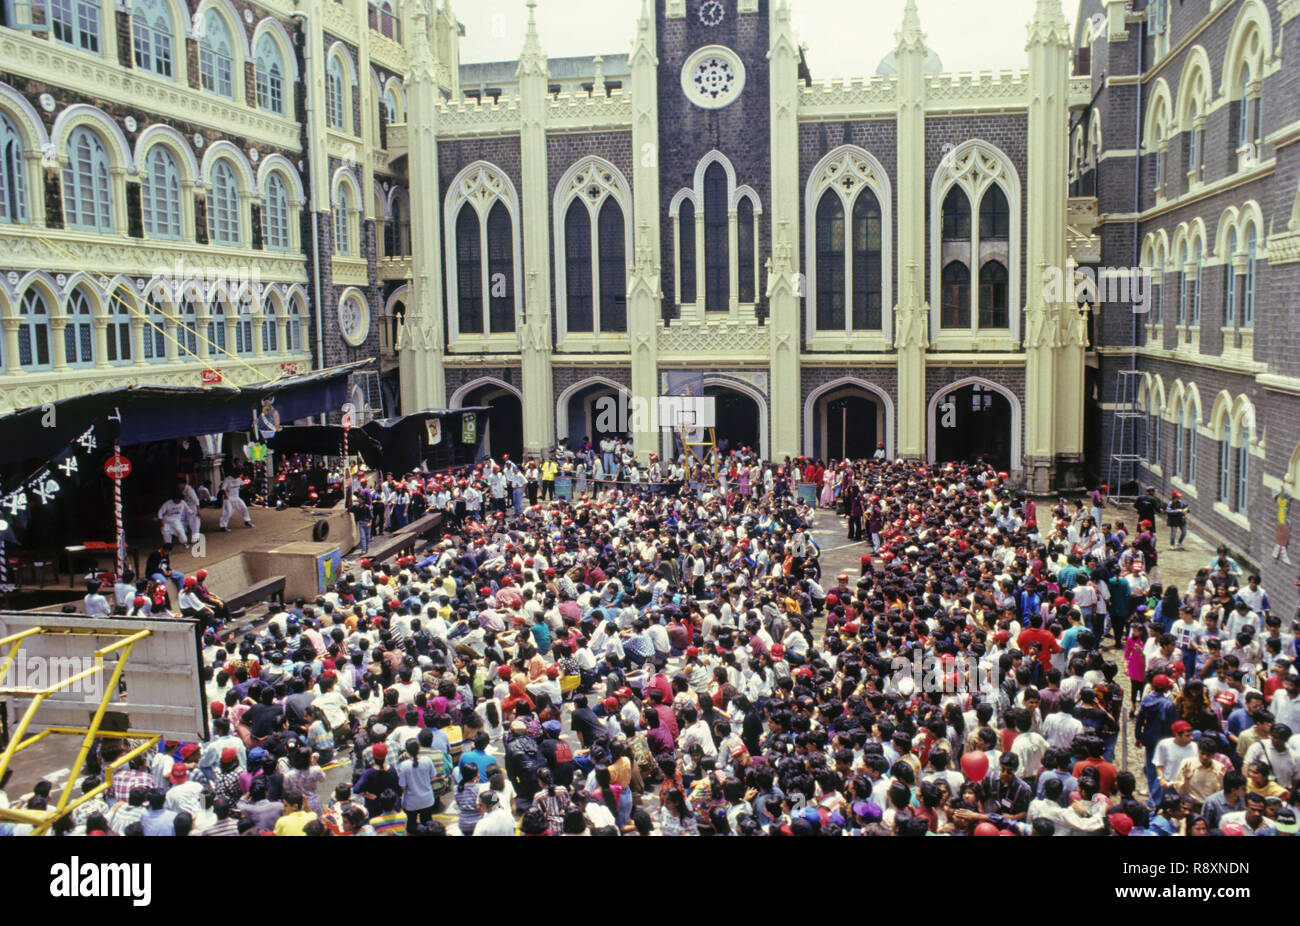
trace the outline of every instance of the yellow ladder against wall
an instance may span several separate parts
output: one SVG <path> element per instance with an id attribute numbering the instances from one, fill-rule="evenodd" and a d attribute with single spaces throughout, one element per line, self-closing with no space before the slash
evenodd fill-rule
<path id="1" fill-rule="evenodd" d="M 0 810 L 0 820 L 30 824 L 34 827 L 32 835 L 44 835 L 55 820 L 111 788 L 113 773 L 136 756 L 147 751 L 161 740 L 161 734 L 144 734 L 137 732 L 100 731 L 100 727 L 111 699 L 117 692 L 126 663 L 135 644 L 151 635 L 151 630 L 115 633 L 101 629 L 49 628 L 37 626 L 0 638 L 0 648 L 6 649 L 0 666 L 0 697 L 32 698 L 0 759 L 1 780 L 15 755 L 52 735 L 81 736 L 82 742 L 56 805 L 43 811 L 10 808 Z M 37 635 L 121 636 L 117 641 L 93 651 L 95 666 L 43 688 L 4 685 L 22 642 Z M 26 733 L 46 698 L 104 671 L 104 657 L 114 653 L 119 654 L 109 682 L 104 685 L 94 714 L 88 726 L 50 726 L 28 737 Z M 94 742 L 99 736 L 123 738 L 144 738 L 143 743 L 130 749 L 105 768 L 103 782 L 73 801 L 72 793 Z"/>

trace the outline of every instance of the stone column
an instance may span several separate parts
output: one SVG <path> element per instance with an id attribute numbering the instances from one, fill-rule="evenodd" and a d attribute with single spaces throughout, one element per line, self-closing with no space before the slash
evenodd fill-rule
<path id="1" fill-rule="evenodd" d="M 524 316 L 520 323 L 520 341 L 523 402 L 524 455 L 538 455 L 553 448 L 555 441 L 555 414 L 551 368 L 549 186 L 547 179 L 547 148 L 545 128 L 549 74 L 546 57 L 541 47 L 535 20 L 536 0 L 528 0 L 529 17 L 524 46 L 516 72 L 520 86 L 523 268 L 524 272 Z"/>

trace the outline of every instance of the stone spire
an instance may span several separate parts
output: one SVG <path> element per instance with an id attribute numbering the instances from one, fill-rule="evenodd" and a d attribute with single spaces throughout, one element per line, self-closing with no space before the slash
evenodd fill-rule
<path id="1" fill-rule="evenodd" d="M 901 29 L 895 33 L 896 41 L 896 53 L 915 52 L 925 55 L 927 51 L 925 44 L 926 35 L 922 30 L 915 0 L 907 0 L 905 7 Z"/>
<path id="2" fill-rule="evenodd" d="M 535 13 L 537 5 L 537 0 L 527 0 L 528 18 L 523 49 L 520 57 L 516 77 L 535 76 L 548 77 L 547 60 L 542 48 L 536 22 Z"/>
<path id="3" fill-rule="evenodd" d="M 603 56 L 597 54 L 593 59 L 594 70 L 592 95 L 598 97 L 604 97 L 606 94 L 606 87 L 603 69 Z"/>

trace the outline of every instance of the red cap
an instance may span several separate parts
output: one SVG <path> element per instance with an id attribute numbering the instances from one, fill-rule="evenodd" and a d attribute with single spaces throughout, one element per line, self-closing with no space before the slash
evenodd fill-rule
<path id="1" fill-rule="evenodd" d="M 1181 497 L 1181 492 L 1175 489 L 1171 491 L 1171 498 L 1177 498 Z"/>
<path id="2" fill-rule="evenodd" d="M 775 658 L 783 657 L 785 649 L 782 643 L 774 643 L 770 649 L 770 655 Z"/>
<path id="3" fill-rule="evenodd" d="M 197 581 L 194 576 L 186 576 L 183 581 L 183 586 L 186 588 L 191 588 L 195 586 Z"/>
<path id="4" fill-rule="evenodd" d="M 558 666 L 554 665 L 547 666 L 546 674 L 549 679 L 553 679 L 557 678 L 559 673 Z"/>
<path id="5" fill-rule="evenodd" d="M 511 669 L 507 664 L 499 667 L 497 671 L 500 678 L 508 680 L 511 676 Z"/>
<path id="6" fill-rule="evenodd" d="M 1128 836 L 1134 825 L 1134 821 L 1130 816 L 1124 813 L 1115 813 L 1108 816 L 1112 827 L 1119 835 Z"/>
<path id="7" fill-rule="evenodd" d="M 220 717 L 224 715 L 225 707 L 224 703 L 219 701 L 214 701 L 209 704 L 211 717 Z"/>
<path id="8" fill-rule="evenodd" d="M 168 778 L 173 784 L 180 784 L 186 782 L 188 778 L 188 767 L 182 762 L 175 762 L 171 769 Z"/>
<path id="9" fill-rule="evenodd" d="M 188 759 L 199 752 L 199 746 L 195 743 L 187 743 L 180 748 L 180 753 L 183 759 Z"/>
<path id="10" fill-rule="evenodd" d="M 220 757 L 220 761 L 224 764 L 234 763 L 237 760 L 238 756 L 237 752 L 234 747 L 225 747 L 222 751 Z"/>
<path id="11" fill-rule="evenodd" d="M 1161 691 L 1166 690 L 1172 687 L 1172 682 L 1168 675 L 1162 673 L 1155 676 L 1152 682 L 1153 687 Z"/>
<path id="12" fill-rule="evenodd" d="M 385 743 L 378 743 L 373 745 L 371 749 L 372 755 L 376 760 L 382 760 L 386 758 L 389 749 Z"/>
<path id="13" fill-rule="evenodd" d="M 697 657 L 699 652 L 697 647 L 693 645 L 687 647 L 685 653 L 688 658 L 692 658 Z"/>
<path id="14" fill-rule="evenodd" d="M 619 707 L 617 699 L 611 696 L 606 698 L 603 702 L 605 709 L 609 711 L 616 711 Z"/>
<path id="15" fill-rule="evenodd" d="M 1171 727 L 1171 732 L 1177 734 L 1191 731 L 1193 729 L 1190 723 L 1184 720 L 1180 720 L 1173 723 Z"/>
<path id="16" fill-rule="evenodd" d="M 206 579 L 209 574 L 206 569 L 198 569 L 195 574 L 199 582 Z"/>

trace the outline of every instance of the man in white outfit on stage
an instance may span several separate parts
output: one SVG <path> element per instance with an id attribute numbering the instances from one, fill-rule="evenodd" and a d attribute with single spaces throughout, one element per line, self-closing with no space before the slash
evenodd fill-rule
<path id="1" fill-rule="evenodd" d="M 174 492 L 172 498 L 164 502 L 158 511 L 158 517 L 162 524 L 162 535 L 164 542 L 171 543 L 178 540 L 182 544 L 188 544 L 186 525 L 188 517 L 188 508 L 185 503 L 181 492 L 178 487 Z"/>
<path id="2" fill-rule="evenodd" d="M 199 498 L 195 490 L 183 477 L 178 486 L 182 494 L 182 499 L 186 507 L 186 525 L 191 541 L 197 540 L 201 533 L 201 520 L 199 514 L 200 503 Z"/>
<path id="3" fill-rule="evenodd" d="M 232 514 L 239 513 L 246 527 L 253 527 L 246 504 L 240 497 L 243 481 L 242 474 L 237 470 L 222 480 L 219 490 L 222 494 L 223 500 L 222 512 L 219 521 L 219 528 L 223 531 L 229 532 L 228 525 Z"/>

